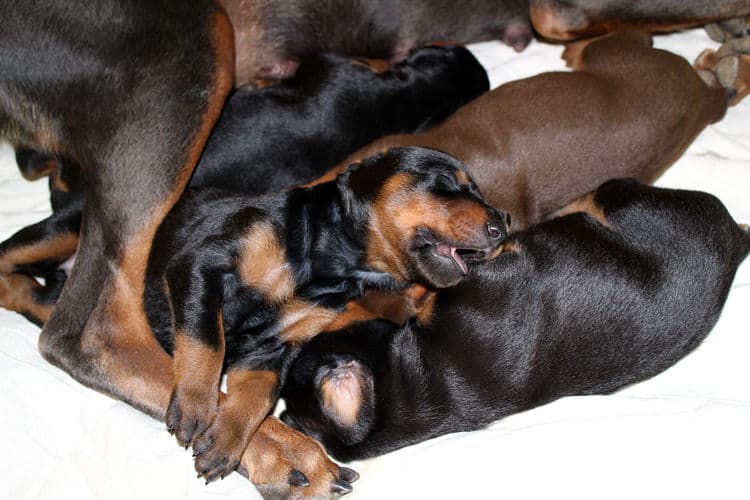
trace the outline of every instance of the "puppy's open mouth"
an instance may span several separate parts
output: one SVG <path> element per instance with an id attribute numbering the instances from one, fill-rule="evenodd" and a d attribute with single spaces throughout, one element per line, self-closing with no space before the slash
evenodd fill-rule
<path id="1" fill-rule="evenodd" d="M 434 254 L 451 260 L 465 276 L 469 270 L 467 264 L 481 262 L 485 261 L 496 247 L 490 247 L 480 248 L 464 246 L 459 243 L 440 238 L 430 231 L 421 227 L 416 233 L 422 238 L 425 245 L 431 247 Z"/>

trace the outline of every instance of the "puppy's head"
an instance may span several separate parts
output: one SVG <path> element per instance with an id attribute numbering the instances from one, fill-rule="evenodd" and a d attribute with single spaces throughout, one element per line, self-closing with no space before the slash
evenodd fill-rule
<path id="1" fill-rule="evenodd" d="M 396 148 L 352 166 L 337 179 L 340 192 L 355 225 L 366 226 L 362 229 L 367 247 L 366 266 L 388 274 L 401 283 L 423 283 L 436 289 L 456 285 L 468 272 L 469 264 L 485 261 L 495 256 L 507 234 L 511 218 L 489 206 L 485 201 L 464 166 L 456 159 L 439 151 L 422 148 Z"/>
<path id="2" fill-rule="evenodd" d="M 317 439 L 329 449 L 333 449 L 339 444 L 350 446 L 363 441 L 374 425 L 375 409 L 374 381 L 372 372 L 354 356 L 347 354 L 326 353 L 322 358 L 312 357 L 298 361 L 285 389 L 286 393 L 286 409 L 280 417 L 286 424 Z"/>
<path id="3" fill-rule="evenodd" d="M 425 130 L 441 122 L 450 116 L 459 108 L 489 90 L 490 86 L 488 77 L 484 68 L 468 49 L 460 46 L 429 46 L 413 49 L 405 60 L 393 66 L 390 72 L 384 73 L 386 77 L 390 75 L 393 79 L 416 90 L 410 98 L 411 104 L 421 103 L 422 110 L 429 111 L 425 117 L 417 130 Z"/>

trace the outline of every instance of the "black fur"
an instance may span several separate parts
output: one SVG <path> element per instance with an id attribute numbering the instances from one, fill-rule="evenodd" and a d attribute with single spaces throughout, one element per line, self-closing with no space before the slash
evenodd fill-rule
<path id="1" fill-rule="evenodd" d="M 272 226 L 293 276 L 295 297 L 341 312 L 347 303 L 368 288 L 397 291 L 408 284 L 382 271 L 372 268 L 365 263 L 368 256 L 370 206 L 374 199 L 370 184 L 356 183 L 358 176 L 365 175 L 377 185 L 400 172 L 413 177 L 412 193 L 425 193 L 444 200 L 460 198 L 485 207 L 488 219 L 503 227 L 505 217 L 487 205 L 474 185 L 446 184 L 456 170 L 466 173 L 465 167 L 448 155 L 424 148 L 401 148 L 370 158 L 341 174 L 336 181 L 262 197 L 250 198 L 234 192 L 212 189 L 188 189 L 157 232 L 149 261 L 144 302 L 148 319 L 160 344 L 172 354 L 174 331 L 186 330 L 195 333 L 196 339 L 211 346 L 217 346 L 215 314 L 221 311 L 226 348 L 225 368 L 241 366 L 257 369 L 279 369 L 278 360 L 285 358 L 289 348 L 278 335 L 279 309 L 238 275 L 237 264 L 246 236 L 255 225 L 264 224 Z M 426 279 L 415 272 L 407 278 L 417 281 Z M 497 245 L 500 241 L 492 241 L 485 245 Z M 421 247 L 413 253 L 421 255 Z"/>
<path id="2" fill-rule="evenodd" d="M 546 222 L 510 236 L 508 242 L 517 248 L 484 265 L 474 267 L 468 278 L 456 287 L 439 291 L 432 326 L 421 325 L 414 319 L 402 327 L 383 321 L 358 324 L 348 330 L 321 335 L 305 346 L 291 370 L 283 393 L 287 406 L 283 420 L 319 439 L 336 458 L 350 460 L 376 455 L 446 433 L 480 428 L 499 418 L 569 395 L 607 393 L 662 372 L 696 347 L 712 329 L 722 309 L 737 267 L 750 251 L 750 234 L 734 222 L 717 198 L 704 193 L 653 188 L 630 181 L 613 181 L 602 186 L 595 197 L 611 226 L 606 227 L 585 213 L 576 213 Z M 320 380 L 355 368 L 362 402 L 355 424 L 343 426 L 321 401 Z"/>
<path id="3" fill-rule="evenodd" d="M 468 50 L 462 47 L 425 47 L 412 51 L 406 60 L 380 74 L 353 62 L 350 58 L 333 54 L 312 56 L 302 64 L 294 77 L 277 85 L 258 90 L 237 90 L 229 99 L 209 140 L 191 181 L 191 187 L 215 187 L 240 191 L 247 195 L 257 195 L 277 191 L 314 180 L 354 151 L 382 135 L 422 131 L 440 122 L 461 106 L 488 90 L 489 84 L 485 70 Z"/>
<path id="4" fill-rule="evenodd" d="M 252 434 L 274 404 L 290 363 L 301 345 L 344 316 L 348 303 L 369 289 L 397 292 L 413 283 L 456 283 L 465 276 L 465 263 L 448 256 L 444 250 L 496 253 L 505 235 L 503 216 L 485 203 L 460 162 L 433 149 L 397 148 L 352 166 L 334 181 L 253 199 L 228 191 L 209 189 L 188 189 L 158 230 L 148 264 L 144 302 L 147 318 L 159 343 L 174 359 L 174 386 L 166 418 L 167 426 L 181 444 L 194 446 L 196 469 L 209 481 L 235 470 Z M 356 188 L 358 175 L 370 172 L 390 180 L 373 200 Z M 426 203 L 443 209 L 405 218 L 396 217 L 398 207 Z M 228 390 L 225 402 L 216 407 L 220 372 L 226 370 Z M 385 213 L 377 204 L 384 200 L 392 204 Z M 454 178 L 451 188 L 442 178 Z M 264 379 L 261 386 L 247 380 Z M 370 219 L 379 222 L 375 230 Z"/>
<path id="5" fill-rule="evenodd" d="M 277 85 L 257 90 L 237 90 L 228 99 L 191 179 L 189 187 L 213 187 L 241 192 L 246 197 L 279 191 L 314 180 L 356 149 L 385 134 L 421 131 L 440 122 L 461 106 L 486 91 L 489 83 L 485 70 L 467 49 L 460 47 L 424 47 L 413 51 L 406 60 L 379 74 L 349 58 L 332 54 L 312 56 L 302 65 L 295 76 Z M 26 148 L 16 150 L 17 164 L 26 178 L 34 178 L 51 163 L 50 186 L 53 213 L 49 218 L 21 230 L 0 244 L 0 255 L 17 248 L 30 247 L 49 238 L 65 234 L 78 234 L 85 200 L 85 184 L 79 165 L 63 157 L 55 157 Z M 45 261 L 17 266 L 15 271 L 44 278 L 63 262 Z M 55 175 L 63 181 L 66 190 L 56 188 Z M 52 298 L 57 287 L 48 294 Z"/>

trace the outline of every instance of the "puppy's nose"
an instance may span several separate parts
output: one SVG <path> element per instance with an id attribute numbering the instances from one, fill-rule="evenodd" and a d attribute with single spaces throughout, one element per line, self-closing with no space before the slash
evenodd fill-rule
<path id="1" fill-rule="evenodd" d="M 504 229 L 502 221 L 495 220 L 487 222 L 487 232 L 490 240 L 494 242 L 498 240 L 504 239 L 506 236 L 506 232 Z"/>

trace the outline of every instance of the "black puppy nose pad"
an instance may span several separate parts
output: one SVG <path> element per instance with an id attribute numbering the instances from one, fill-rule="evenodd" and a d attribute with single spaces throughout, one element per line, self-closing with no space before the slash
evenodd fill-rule
<path id="1" fill-rule="evenodd" d="M 487 230 L 488 234 L 491 239 L 496 240 L 504 237 L 505 233 L 503 229 L 499 223 L 495 222 L 487 222 Z"/>

